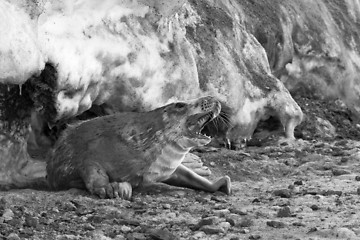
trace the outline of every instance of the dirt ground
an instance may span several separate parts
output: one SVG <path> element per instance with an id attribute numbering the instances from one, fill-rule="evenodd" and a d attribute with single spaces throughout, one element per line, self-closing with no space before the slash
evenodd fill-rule
<path id="1" fill-rule="evenodd" d="M 221 148 L 212 148 L 200 149 L 193 152 L 202 158 L 204 165 L 211 169 L 213 179 L 225 174 L 231 176 L 233 187 L 232 194 L 228 196 L 218 193 L 212 194 L 158 184 L 152 188 L 136 190 L 131 201 L 102 199 L 90 195 L 85 191 L 75 189 L 57 192 L 36 191 L 29 189 L 0 192 L 0 239 L 134 239 L 138 240 L 147 239 L 292 239 L 360 239 L 360 145 L 359 126 L 348 111 L 340 101 L 298 97 L 294 97 L 306 115 L 305 121 L 296 129 L 297 141 L 290 142 L 283 139 L 275 121 L 262 123 L 251 141 L 240 152 Z"/>

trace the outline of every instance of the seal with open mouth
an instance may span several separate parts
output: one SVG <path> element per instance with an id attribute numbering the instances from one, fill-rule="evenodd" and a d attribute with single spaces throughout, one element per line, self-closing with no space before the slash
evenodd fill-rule
<path id="1" fill-rule="evenodd" d="M 213 183 L 181 164 L 185 156 L 192 148 L 205 145 L 211 141 L 210 137 L 200 134 L 205 125 L 219 115 L 221 108 L 221 103 L 216 99 L 209 96 L 186 102 L 178 102 L 167 105 L 148 112 L 137 113 L 133 112 L 119 113 L 89 120 L 73 126 L 69 126 L 64 132 L 56 144 L 47 163 L 47 177 L 50 187 L 54 189 L 85 188 L 102 198 L 115 198 L 119 197 L 127 199 L 131 197 L 133 187 L 153 182 L 163 182 L 167 184 L 211 192 L 220 191 L 230 195 L 231 189 L 230 177 L 224 176 Z"/>

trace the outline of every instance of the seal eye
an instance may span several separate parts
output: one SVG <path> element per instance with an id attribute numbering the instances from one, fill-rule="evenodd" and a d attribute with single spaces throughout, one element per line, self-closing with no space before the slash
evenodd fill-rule
<path id="1" fill-rule="evenodd" d="M 179 102 L 175 104 L 175 108 L 176 108 L 180 109 L 185 107 L 187 105 L 185 103 Z"/>

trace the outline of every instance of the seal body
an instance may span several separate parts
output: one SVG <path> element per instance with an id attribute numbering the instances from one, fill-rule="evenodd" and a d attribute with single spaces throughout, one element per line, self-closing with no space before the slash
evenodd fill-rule
<path id="1" fill-rule="evenodd" d="M 221 109 L 220 102 L 212 97 L 204 97 L 192 101 L 172 103 L 149 112 L 138 113 L 134 112 L 118 113 L 85 121 L 67 128 L 57 142 L 47 162 L 47 177 L 50 187 L 54 189 L 87 188 L 90 192 L 103 197 L 122 197 L 127 198 L 131 197 L 132 187 L 153 182 L 164 182 L 172 185 L 181 186 L 213 192 L 219 190 L 230 194 L 230 181 L 229 177 L 224 177 L 213 183 L 195 173 L 181 164 L 186 154 L 191 148 L 204 145 L 210 142 L 210 138 L 200 133 L 204 126 L 218 115 Z"/>

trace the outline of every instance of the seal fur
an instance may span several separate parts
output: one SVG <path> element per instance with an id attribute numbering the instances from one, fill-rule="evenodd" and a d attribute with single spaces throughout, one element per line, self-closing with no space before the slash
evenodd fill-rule
<path id="1" fill-rule="evenodd" d="M 127 199 L 131 197 L 133 187 L 154 182 L 163 182 L 168 184 L 211 192 L 220 191 L 230 194 L 231 190 L 230 178 L 226 175 L 213 183 L 181 164 L 185 156 L 192 148 L 208 144 L 211 138 L 200 134 L 205 125 L 219 115 L 221 108 L 220 102 L 212 97 L 204 97 L 192 101 L 172 103 L 149 112 L 138 113 L 134 112 L 119 113 L 93 119 L 77 124 L 66 129 L 56 144 L 47 163 L 47 178 L 51 189 L 85 188 L 102 198 L 107 197 L 111 198 L 120 197 Z"/>

